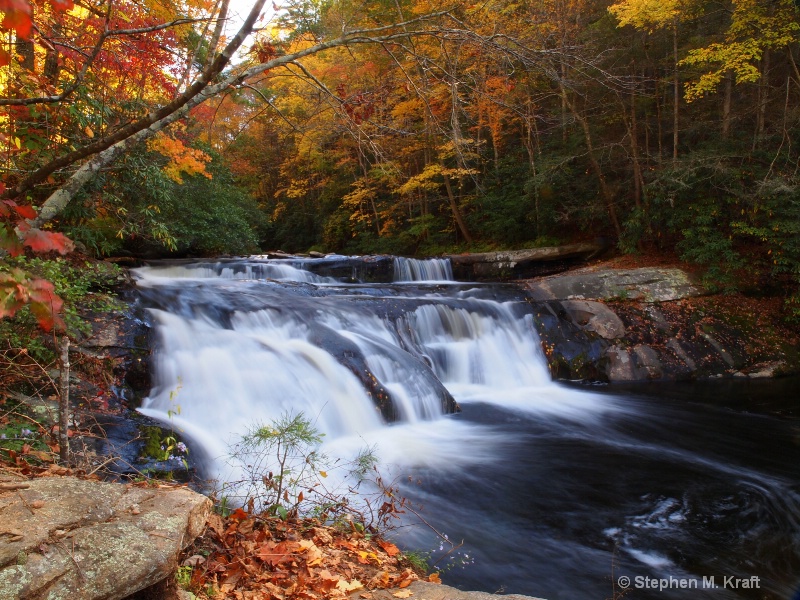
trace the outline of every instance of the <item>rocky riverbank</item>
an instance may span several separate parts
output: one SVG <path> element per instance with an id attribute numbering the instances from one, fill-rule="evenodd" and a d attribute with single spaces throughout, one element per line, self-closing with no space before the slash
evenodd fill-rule
<path id="1" fill-rule="evenodd" d="M 747 298 L 741 295 L 711 295 L 680 268 L 649 267 L 617 270 L 601 264 L 558 275 L 524 281 L 536 311 L 536 322 L 553 377 L 559 379 L 616 382 L 704 379 L 728 377 L 749 378 L 767 378 L 797 373 L 800 362 L 797 332 L 782 323 L 776 300 Z"/>
<path id="2" fill-rule="evenodd" d="M 181 461 L 169 463 L 156 457 L 145 457 L 150 429 L 157 429 L 132 411 L 149 391 L 149 362 L 152 342 L 147 324 L 130 308 L 87 316 L 93 330 L 72 344 L 74 449 L 81 466 L 69 471 L 45 464 L 33 469 L 23 456 L 16 456 L 17 464 L 0 471 L 0 514 L 6 551 L 0 559 L 0 599 L 34 597 L 52 588 L 87 597 L 122 597 L 173 572 L 181 549 L 201 531 L 196 522 L 208 516 L 208 501 L 190 491 L 170 492 L 151 487 L 119 486 L 94 481 L 100 468 L 119 475 L 169 471 L 173 467 L 186 471 Z M 588 257 L 589 247 L 508 255 L 495 254 L 460 258 L 462 265 L 499 265 L 504 259 L 520 259 L 524 268 L 508 274 L 527 294 L 551 373 L 555 379 L 612 382 L 774 377 L 796 373 L 800 358 L 797 333 L 781 323 L 778 300 L 709 294 L 687 271 L 676 267 L 619 268 L 619 264 L 605 262 L 542 277 L 519 279 L 521 274 L 558 268 L 553 256 L 578 260 Z M 400 591 L 361 590 L 355 597 L 382 600 L 391 597 L 480 599 L 484 596 L 416 582 L 411 575 L 398 580 L 394 575 L 385 584 L 404 583 Z M 354 265 L 355 258 L 333 257 L 322 265 L 354 278 L 363 271 L 376 278 L 391 280 L 391 257 L 369 257 Z M 138 544 L 131 563 L 150 574 L 124 578 L 109 577 L 121 569 L 117 557 L 98 551 L 112 541 L 120 548 L 131 540 Z M 55 410 L 52 400 L 17 395 L 14 400 Z M 330 570 L 320 575 L 321 585 L 345 580 L 346 570 L 334 577 Z M 156 557 L 160 566 L 152 567 L 134 558 L 148 553 Z M 126 584 L 112 594 L 104 591 L 113 581 Z M 231 522 L 214 535 L 226 541 Z M 18 476 L 39 474 L 39 479 L 29 483 Z M 372 552 L 381 557 L 379 550 L 361 548 L 356 552 Z M 236 531 L 250 516 L 240 515 Z M 46 443 L 49 435 L 43 425 L 41 439 Z M 86 561 L 97 554 L 98 566 Z M 550 263 L 540 268 L 533 264 L 538 260 Z M 312 544 L 322 548 L 324 535 Z M 163 540 L 179 540 L 165 548 Z M 170 512 L 178 503 L 181 515 Z M 90 569 L 94 575 L 86 578 L 83 571 Z M 82 479 L 67 478 L 64 474 L 79 475 Z M 156 447 L 163 434 L 155 434 Z"/>

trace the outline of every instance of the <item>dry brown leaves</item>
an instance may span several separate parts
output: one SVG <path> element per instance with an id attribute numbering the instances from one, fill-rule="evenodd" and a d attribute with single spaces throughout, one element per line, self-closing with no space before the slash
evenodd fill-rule
<path id="1" fill-rule="evenodd" d="M 225 519 L 215 514 L 209 517 L 206 531 L 184 555 L 183 566 L 192 568 L 190 590 L 200 598 L 248 600 L 252 599 L 293 600 L 342 599 L 359 590 L 363 599 L 371 598 L 370 590 L 390 588 L 405 588 L 419 576 L 402 561 L 402 555 L 395 545 L 385 540 L 370 538 L 357 531 L 347 531 L 323 525 L 312 518 L 285 522 L 276 518 L 259 516 L 239 509 Z"/>

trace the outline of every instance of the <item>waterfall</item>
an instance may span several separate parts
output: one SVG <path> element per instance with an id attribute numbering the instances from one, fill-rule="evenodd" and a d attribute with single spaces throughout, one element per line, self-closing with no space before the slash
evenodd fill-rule
<path id="1" fill-rule="evenodd" d="M 158 337 L 153 367 L 155 386 L 140 410 L 145 414 L 180 427 L 212 457 L 223 457 L 231 443 L 255 423 L 270 423 L 290 411 L 304 413 L 325 436 L 326 443 L 352 444 L 376 441 L 393 460 L 460 464 L 468 459 L 460 453 L 464 438 L 485 446 L 493 443 L 480 428 L 444 417 L 458 409 L 456 403 L 484 402 L 575 416 L 595 402 L 573 396 L 551 382 L 530 317 L 515 313 L 515 308 L 527 306 L 518 300 L 505 302 L 476 298 L 472 286 L 448 296 L 407 296 L 387 288 L 376 296 L 352 297 L 324 279 L 296 266 L 261 260 L 147 267 L 134 272 L 148 301 Z M 447 262 L 397 259 L 405 271 L 434 278 L 445 277 Z M 414 441 L 418 454 L 407 437 L 411 432 L 426 439 Z M 435 453 L 424 449 L 428 443 L 439 444 Z M 357 284 L 345 287 L 358 292 Z M 391 437 L 398 436 L 395 448 Z"/>
<path id="2" fill-rule="evenodd" d="M 438 258 L 422 259 L 416 259 L 400 257 L 394 257 L 394 282 L 443 281 L 453 281 L 453 276 L 451 264 L 449 259 Z"/>
<path id="3" fill-rule="evenodd" d="M 478 559 L 468 570 L 447 573 L 457 585 L 556 598 L 569 580 L 573 597 L 604 597 L 611 563 L 625 576 L 685 577 L 695 563 L 694 575 L 763 575 L 765 597 L 786 597 L 800 567 L 800 501 L 795 480 L 800 457 L 793 422 L 699 406 L 693 398 L 644 400 L 630 393 L 625 399 L 601 389 L 552 383 L 525 292 L 513 286 L 450 282 L 443 286 L 445 262 L 396 260 L 395 273 L 417 282 L 409 285 L 356 282 L 357 261 L 252 259 L 163 264 L 136 270 L 140 296 L 154 327 L 153 386 L 140 411 L 176 430 L 189 442 L 193 458 L 206 455 L 208 474 L 222 482 L 237 482 L 246 471 L 230 462 L 231 446 L 252 429 L 301 412 L 324 437 L 319 452 L 344 465 L 367 447 L 379 459 L 380 471 L 414 502 L 425 505 L 425 519 L 464 543 L 464 552 Z M 434 543 L 424 530 L 406 546 L 426 550 Z M 389 274 L 389 258 L 382 258 L 380 278 Z M 337 473 L 330 469 L 324 486 L 336 484 Z"/>

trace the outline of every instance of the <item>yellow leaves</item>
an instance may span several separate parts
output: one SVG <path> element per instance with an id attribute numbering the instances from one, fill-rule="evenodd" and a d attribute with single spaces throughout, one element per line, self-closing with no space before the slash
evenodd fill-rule
<path id="1" fill-rule="evenodd" d="M 758 63 L 762 58 L 765 51 L 783 48 L 794 42 L 800 31 L 795 8 L 791 0 L 781 0 L 769 4 L 753 0 L 735 0 L 731 24 L 725 35 L 725 42 L 713 43 L 703 48 L 691 50 L 679 64 L 683 66 L 691 66 L 711 69 L 694 80 L 686 83 L 685 99 L 690 102 L 715 91 L 727 73 L 731 73 L 737 83 L 754 83 L 760 79 L 761 74 Z"/>
<path id="2" fill-rule="evenodd" d="M 212 175 L 205 170 L 206 164 L 212 160 L 210 156 L 201 150 L 188 147 L 180 140 L 161 132 L 148 141 L 148 149 L 166 157 L 170 160 L 163 169 L 165 175 L 177 183 L 183 183 L 182 175 L 202 175 L 211 180 Z"/>
<path id="3" fill-rule="evenodd" d="M 621 26 L 630 25 L 636 28 L 652 31 L 671 25 L 681 14 L 681 0 L 624 0 L 609 7 L 609 11 L 619 20 Z"/>
<path id="4" fill-rule="evenodd" d="M 443 165 L 436 163 L 426 165 L 422 173 L 408 179 L 405 184 L 399 187 L 397 191 L 403 195 L 409 195 L 417 191 L 426 190 L 436 190 L 442 182 L 437 179 L 442 175 L 444 169 Z"/>

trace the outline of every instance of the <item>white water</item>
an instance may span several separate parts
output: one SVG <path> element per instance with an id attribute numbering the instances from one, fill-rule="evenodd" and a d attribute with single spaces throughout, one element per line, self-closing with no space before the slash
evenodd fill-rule
<path id="1" fill-rule="evenodd" d="M 154 367 L 155 385 L 140 412 L 181 428 L 214 459 L 214 475 L 226 479 L 224 460 L 231 444 L 255 425 L 271 423 L 287 413 L 304 413 L 325 436 L 324 449 L 339 456 L 352 456 L 366 446 L 374 446 L 382 462 L 407 467 L 424 465 L 450 469 L 491 459 L 497 440 L 489 429 L 460 421 L 442 413 L 442 385 L 461 403 L 493 403 L 528 412 L 543 412 L 585 420 L 609 407 L 590 394 L 578 395 L 552 383 L 530 318 L 514 316 L 511 305 L 485 300 L 466 302 L 460 308 L 439 304 L 422 304 L 391 321 L 357 307 L 340 306 L 297 312 L 289 295 L 283 306 L 251 311 L 233 311 L 228 323 L 220 324 L 206 314 L 202 289 L 193 297 L 195 309 L 190 316 L 172 310 L 152 309 L 159 340 Z M 256 294 L 246 280 L 282 277 L 296 281 L 325 283 L 311 273 L 291 267 L 258 263 L 254 266 L 144 268 L 137 271 L 140 286 L 180 286 L 188 277 L 196 282 L 241 281 L 241 293 Z M 318 344 L 314 333 L 320 326 L 358 348 L 370 373 L 390 393 L 399 418 L 397 423 L 385 424 L 372 398 L 352 372 Z M 442 274 L 443 262 L 426 272 Z"/>
<path id="2" fill-rule="evenodd" d="M 277 261 L 256 262 L 231 264 L 219 262 L 215 263 L 203 263 L 143 268 L 135 270 L 139 286 L 151 286 L 170 283 L 176 280 L 203 280 L 210 281 L 217 280 L 221 282 L 231 280 L 267 280 L 318 283 L 333 283 L 334 279 L 327 277 L 322 277 L 292 265 Z"/>
<path id="3" fill-rule="evenodd" d="M 771 579 L 769 599 L 786 597 L 800 559 L 800 500 L 796 488 L 797 444 L 780 422 L 720 411 L 708 416 L 692 402 L 666 405 L 596 394 L 552 383 L 525 302 L 490 300 L 505 295 L 502 289 L 452 283 L 443 289 L 436 274 L 433 284 L 345 285 L 279 261 L 258 260 L 143 269 L 136 272 L 159 336 L 154 361 L 155 386 L 141 411 L 181 430 L 212 459 L 213 474 L 227 482 L 240 476 L 225 461 L 231 444 L 253 427 L 276 420 L 288 412 L 303 412 L 325 436 L 322 451 L 332 457 L 348 459 L 370 446 L 380 458 L 383 474 L 412 475 L 423 483 L 403 489 L 403 493 L 426 504 L 425 516 L 480 557 L 467 573 L 448 573 L 448 582 L 546 597 L 605 598 L 612 563 L 620 575 L 687 576 L 749 574 Z M 387 424 L 363 383 L 371 376 L 391 395 L 399 421 Z M 465 408 L 462 415 L 443 414 L 443 388 Z M 650 600 L 683 600 L 680 591 L 640 597 Z M 411 547 L 430 549 L 424 533 Z"/>
<path id="4" fill-rule="evenodd" d="M 394 271 L 395 275 L 394 280 L 397 282 L 417 282 L 421 281 L 434 282 L 448 282 L 453 281 L 453 276 L 451 264 L 449 259 L 439 259 L 435 258 L 425 259 L 416 259 L 400 257 L 394 257 Z"/>

